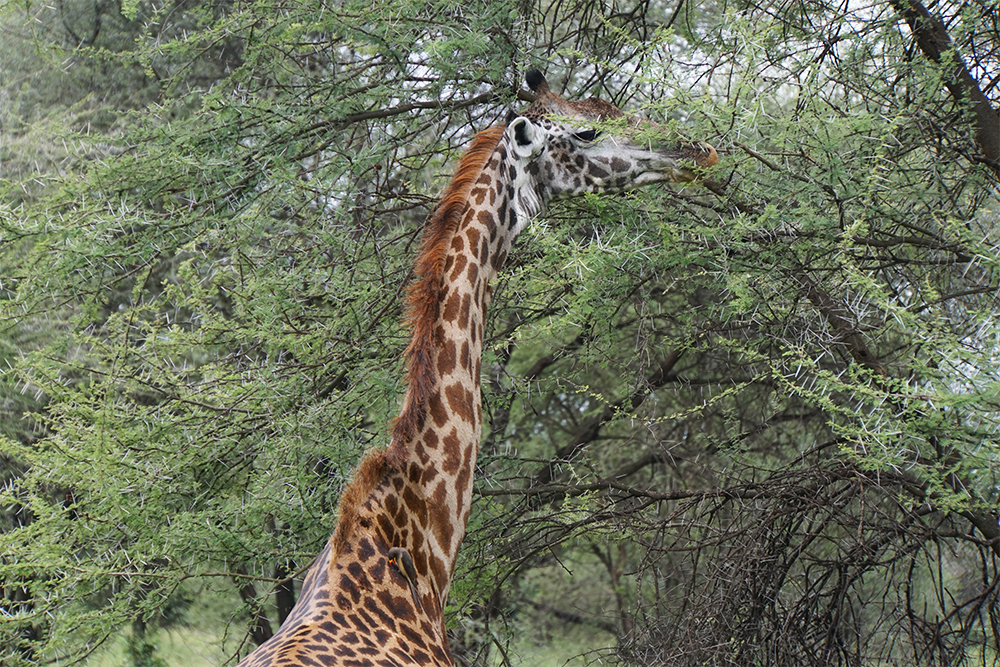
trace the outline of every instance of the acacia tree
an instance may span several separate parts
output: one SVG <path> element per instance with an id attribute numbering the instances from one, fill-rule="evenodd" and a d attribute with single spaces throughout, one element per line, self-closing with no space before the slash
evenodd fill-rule
<path id="1" fill-rule="evenodd" d="M 576 623 L 612 633 L 616 658 L 628 664 L 816 664 L 997 662 L 998 648 L 996 221 L 997 216 L 996 9 L 987 3 L 926 7 L 906 0 L 860 8 L 840 3 L 556 3 L 344 2 L 250 2 L 196 14 L 201 31 L 147 32 L 137 41 L 137 63 L 226 43 L 231 72 L 190 102 L 180 66 L 161 100 L 116 141 L 115 157 L 90 163 L 5 226 L 3 316 L 18 388 L 39 401 L 27 407 L 31 438 L 5 433 L 1 453 L 14 463 L 2 497 L 10 515 L 32 516 L 3 533 L 1 644 L 8 662 L 79 657 L 128 626 L 153 621 L 180 588 L 193 581 L 236 597 L 226 650 L 234 656 L 265 640 L 291 607 L 298 578 L 333 528 L 337 495 L 363 449 L 384 443 L 400 390 L 400 306 L 414 240 L 454 157 L 473 133 L 522 105 L 521 72 L 533 64 L 567 95 L 597 94 L 723 149 L 723 163 L 704 188 L 664 189 L 558 205 L 528 229 L 496 288 L 487 346 L 486 427 L 476 502 L 452 600 L 453 646 L 462 662 L 517 661 L 516 636 L 529 620 L 551 631 Z M 17 336 L 61 322 L 42 342 Z M 173 9 L 150 13 L 150 24 L 166 25 Z"/>
<path id="2" fill-rule="evenodd" d="M 119 138 L 137 121 L 132 112 L 164 100 L 163 116 L 182 117 L 200 90 L 232 68 L 236 56 L 228 39 L 198 40 L 205 23 L 204 7 L 188 2 L 157 9 L 144 3 L 134 3 L 124 11 L 120 3 L 67 0 L 53 4 L 7 3 L 0 5 L 0 196 L 0 301 L 16 298 L 15 278 L 21 274 L 25 253 L 31 251 L 36 234 L 31 229 L 29 208 L 64 178 L 74 178 L 83 163 L 120 152 Z M 0 664 L 14 658 L 29 661 L 41 659 L 34 647 L 45 644 L 45 622 L 37 623 L 37 577 L 47 578 L 44 569 L 29 566 L 35 559 L 29 550 L 3 550 L 3 562 L 19 571 L 15 577 L 0 576 L 0 612 L 7 622 L 0 634 Z M 49 398 L 11 372 L 0 372 L 0 433 L 17 446 L 0 454 L 0 480 L 12 491 L 27 467 L 27 459 L 15 451 L 32 447 L 46 432 L 44 420 L 38 418 Z M 2 319 L 0 338 L 0 367 L 8 371 L 23 353 L 64 338 L 73 309 L 56 307 L 37 317 L 18 318 L 16 312 Z M 0 530 L 30 535 L 37 515 L 24 494 L 14 492 L 0 507 Z M 46 484 L 37 489 L 48 503 L 72 503 L 73 486 Z M 166 41 L 185 33 L 196 33 L 172 49 L 135 49 L 139 39 Z M 152 648 L 142 636 L 143 622 L 138 618 L 129 648 L 139 656 Z M 225 4 L 218 4 L 215 12 L 225 12 Z M 186 73 L 180 82 L 174 75 L 179 71 Z"/>

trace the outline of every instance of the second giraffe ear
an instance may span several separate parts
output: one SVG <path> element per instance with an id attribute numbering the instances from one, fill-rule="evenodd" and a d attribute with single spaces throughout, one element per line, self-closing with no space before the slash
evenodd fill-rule
<path id="1" fill-rule="evenodd" d="M 525 159 L 530 159 L 541 153 L 544 148 L 545 140 L 545 134 L 542 128 L 532 123 L 528 118 L 521 116 L 511 121 L 507 126 L 506 130 L 511 148 L 518 157 Z"/>

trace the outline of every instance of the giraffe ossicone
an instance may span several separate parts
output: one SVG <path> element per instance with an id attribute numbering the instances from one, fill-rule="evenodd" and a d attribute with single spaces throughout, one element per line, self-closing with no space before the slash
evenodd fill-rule
<path id="1" fill-rule="evenodd" d="M 718 164 L 716 150 L 706 143 L 669 149 L 651 145 L 649 137 L 662 133 L 651 123 L 626 116 L 621 110 L 597 97 L 575 102 L 553 94 L 541 73 L 532 69 L 525 78 L 537 99 L 520 115 L 476 135 L 426 225 L 408 299 L 411 340 L 406 352 L 408 388 L 387 449 L 367 454 L 341 498 L 339 519 L 333 535 L 310 569 L 295 607 L 275 635 L 240 662 L 241 667 L 326 665 L 351 666 L 454 665 L 447 642 L 443 612 L 472 501 L 473 476 L 481 433 L 480 370 L 485 314 L 491 292 L 490 283 L 503 264 L 518 233 L 550 200 L 593 192 L 613 192 L 658 182 L 696 181 L 698 171 Z"/>

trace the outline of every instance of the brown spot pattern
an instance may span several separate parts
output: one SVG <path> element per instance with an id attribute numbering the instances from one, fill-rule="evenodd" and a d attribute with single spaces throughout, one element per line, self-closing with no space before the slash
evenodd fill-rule
<path id="1" fill-rule="evenodd" d="M 442 439 L 443 449 L 443 458 L 441 462 L 441 470 L 448 475 L 454 475 L 462 461 L 461 450 L 461 444 L 455 428 L 452 428 L 451 432 Z"/>
<path id="2" fill-rule="evenodd" d="M 447 339 L 439 351 L 437 363 L 437 369 L 440 377 L 448 375 L 454 371 L 457 360 L 456 344 L 453 340 Z"/>
<path id="3" fill-rule="evenodd" d="M 442 402 L 440 393 L 436 393 L 430 396 L 428 403 L 429 412 L 435 424 L 439 427 L 444 426 L 447 422 L 449 418 L 443 402 Z"/>
<path id="4" fill-rule="evenodd" d="M 444 390 L 452 413 L 464 421 L 472 423 L 473 396 L 471 392 L 462 385 L 458 383 L 453 383 Z"/>

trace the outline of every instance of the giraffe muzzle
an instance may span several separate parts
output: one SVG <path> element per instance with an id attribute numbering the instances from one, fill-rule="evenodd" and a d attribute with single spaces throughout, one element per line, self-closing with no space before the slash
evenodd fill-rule
<path id="1" fill-rule="evenodd" d="M 704 176 L 703 171 L 715 166 L 719 163 L 718 153 L 712 145 L 703 142 L 682 145 L 679 149 L 657 151 L 659 154 L 673 164 L 671 169 L 672 175 L 672 180 L 683 182 L 697 181 Z"/>

